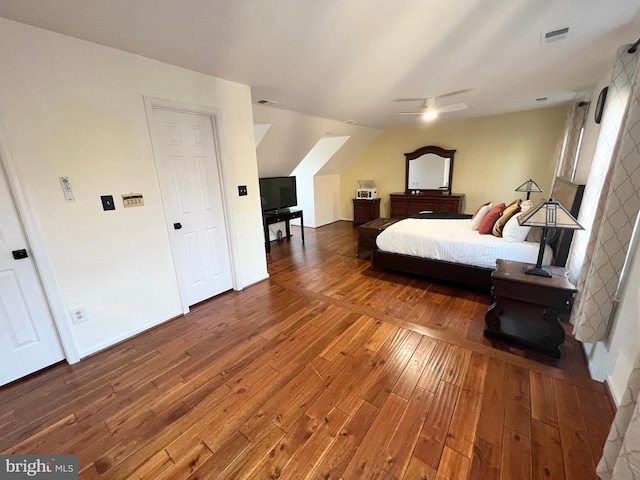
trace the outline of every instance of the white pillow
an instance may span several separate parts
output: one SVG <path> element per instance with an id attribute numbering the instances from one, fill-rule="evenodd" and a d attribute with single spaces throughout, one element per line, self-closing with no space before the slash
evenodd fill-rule
<path id="1" fill-rule="evenodd" d="M 503 228 L 502 237 L 505 241 L 510 242 L 524 241 L 526 238 L 531 228 L 530 226 L 522 226 L 518 224 L 518 218 L 519 214 L 516 214 L 509 219 Z"/>
<path id="2" fill-rule="evenodd" d="M 494 204 L 490 203 L 489 204 L 484 206 L 480 208 L 478 212 L 472 220 L 470 226 L 472 230 L 478 230 L 480 224 L 482 220 L 492 208 Z"/>
<path id="3" fill-rule="evenodd" d="M 520 213 L 526 212 L 526 211 L 534 207 L 533 201 L 529 200 L 522 200 L 520 204 Z"/>

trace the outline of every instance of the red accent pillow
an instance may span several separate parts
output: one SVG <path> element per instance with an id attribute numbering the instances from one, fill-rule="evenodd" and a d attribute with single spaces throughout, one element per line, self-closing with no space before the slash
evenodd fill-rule
<path id="1" fill-rule="evenodd" d="M 505 203 L 500 203 L 492 208 L 482 220 L 477 231 L 481 234 L 491 234 L 493 229 L 494 224 L 501 215 L 506 207 Z"/>

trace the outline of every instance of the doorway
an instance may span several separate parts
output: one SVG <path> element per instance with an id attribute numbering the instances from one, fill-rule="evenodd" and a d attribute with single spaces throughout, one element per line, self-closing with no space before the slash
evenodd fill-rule
<path id="1" fill-rule="evenodd" d="M 214 119 L 212 115 L 148 104 L 150 128 L 170 241 L 184 312 L 189 312 L 188 307 L 233 288 L 233 282 L 230 251 L 225 215 L 222 185 Z"/>
<path id="2" fill-rule="evenodd" d="M 64 359 L 65 355 L 51 311 L 34 262 L 18 212 L 9 188 L 8 180 L 0 164 L 0 366 L 0 386 L 47 367 Z"/>

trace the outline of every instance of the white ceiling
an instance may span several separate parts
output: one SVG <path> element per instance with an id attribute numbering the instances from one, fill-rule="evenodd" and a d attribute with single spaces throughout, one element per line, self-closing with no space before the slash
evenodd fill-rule
<path id="1" fill-rule="evenodd" d="M 400 116 L 396 112 L 420 108 L 422 102 L 397 102 L 398 98 L 421 98 L 468 90 L 442 99 L 440 104 L 466 102 L 470 109 L 446 114 L 446 118 L 465 118 L 549 106 L 581 97 L 607 74 L 618 46 L 635 42 L 640 35 L 640 1 L 634 0 L 167 0 L 1 0 L 0 16 L 252 86 L 253 101 L 263 98 L 280 102 L 274 107 L 341 121 L 353 120 L 362 125 L 385 128 L 421 121 L 418 116 Z M 540 42 L 545 32 L 569 26 L 568 38 L 547 44 Z M 538 97 L 548 97 L 547 102 L 535 102 Z"/>

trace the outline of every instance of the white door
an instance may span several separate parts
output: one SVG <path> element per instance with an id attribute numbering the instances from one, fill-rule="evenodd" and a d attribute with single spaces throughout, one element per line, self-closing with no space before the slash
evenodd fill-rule
<path id="1" fill-rule="evenodd" d="M 170 231 L 171 245 L 183 299 L 183 306 L 189 306 L 209 298 L 232 288 L 231 263 L 225 221 L 221 184 L 212 118 L 206 115 L 180 112 L 153 107 L 153 140 L 167 222 Z"/>
<path id="2" fill-rule="evenodd" d="M 66 358 L 33 261 L 30 256 L 16 259 L 13 252 L 19 257 L 29 254 L 26 239 L 2 168 L 0 166 L 0 386 L 53 364 Z"/>

